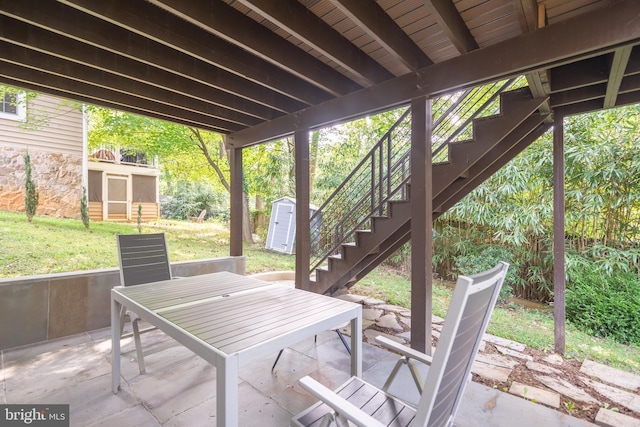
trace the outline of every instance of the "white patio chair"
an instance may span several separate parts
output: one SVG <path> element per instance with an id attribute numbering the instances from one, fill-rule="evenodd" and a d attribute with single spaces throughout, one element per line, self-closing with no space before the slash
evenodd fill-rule
<path id="1" fill-rule="evenodd" d="M 117 242 L 120 270 L 121 286 L 129 286 L 172 279 L 171 271 L 164 233 L 151 234 L 117 235 Z M 156 329 L 152 327 L 141 331 L 138 324 L 140 319 L 134 312 L 128 311 L 129 316 L 131 321 L 139 368 L 141 374 L 145 374 L 144 355 L 141 344 L 140 334 Z M 120 313 L 121 337 L 127 337 L 132 334 L 122 334 L 126 315 L 124 306 Z"/>
<path id="2" fill-rule="evenodd" d="M 354 376 L 334 392 L 307 376 L 300 380 L 300 385 L 321 401 L 292 419 L 291 426 L 317 426 L 322 427 L 355 425 L 363 427 L 401 426 L 422 427 L 448 427 L 452 425 L 466 385 L 471 378 L 471 368 L 509 266 L 502 262 L 489 271 L 468 277 L 460 276 L 457 282 L 437 347 L 433 358 L 395 343 L 388 346 L 403 356 L 392 372 L 383 389 L 388 389 L 400 366 L 408 361 L 417 360 L 430 365 L 424 386 L 418 376 L 413 376 L 422 392 L 417 408 Z M 387 345 L 389 340 L 379 340 L 383 345 Z"/>

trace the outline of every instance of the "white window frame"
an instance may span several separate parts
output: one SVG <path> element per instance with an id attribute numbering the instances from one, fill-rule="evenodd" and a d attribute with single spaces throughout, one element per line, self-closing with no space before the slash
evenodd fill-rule
<path id="1" fill-rule="evenodd" d="M 16 113 L 8 113 L 0 110 L 0 118 L 13 120 L 20 121 L 24 121 L 26 118 L 26 116 L 25 93 L 16 93 Z M 0 92 L 4 97 L 5 92 Z"/>

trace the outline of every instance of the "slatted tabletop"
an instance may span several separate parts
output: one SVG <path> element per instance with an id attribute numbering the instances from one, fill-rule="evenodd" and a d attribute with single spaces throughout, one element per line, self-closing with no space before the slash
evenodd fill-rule
<path id="1" fill-rule="evenodd" d="M 261 358 L 323 331 L 350 321 L 352 330 L 351 345 L 352 349 L 351 374 L 360 376 L 362 372 L 361 350 L 362 346 L 362 307 L 357 304 L 297 289 L 289 288 L 227 272 L 222 272 L 127 287 L 117 287 L 112 290 L 113 370 L 112 378 L 114 394 L 120 387 L 120 359 L 119 314 L 120 304 L 125 306 L 216 366 L 217 398 L 217 426 L 236 426 L 238 418 L 238 400 L 237 379 L 239 366 Z"/>

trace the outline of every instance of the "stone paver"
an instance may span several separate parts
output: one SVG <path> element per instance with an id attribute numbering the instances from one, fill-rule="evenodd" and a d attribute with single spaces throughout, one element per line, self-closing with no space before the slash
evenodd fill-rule
<path id="1" fill-rule="evenodd" d="M 580 369 L 581 372 L 591 377 L 595 377 L 606 383 L 628 389 L 628 390 L 640 392 L 640 376 L 601 364 L 593 361 L 585 360 Z"/>
<path id="2" fill-rule="evenodd" d="M 366 308 L 362 310 L 362 313 L 363 319 L 375 321 L 383 314 L 383 311 L 376 308 Z"/>
<path id="3" fill-rule="evenodd" d="M 483 339 L 488 342 L 520 352 L 522 352 L 526 349 L 526 345 L 510 340 L 509 340 L 489 334 L 485 333 Z"/>
<path id="4" fill-rule="evenodd" d="M 395 314 L 390 313 L 379 317 L 376 323 L 379 327 L 391 329 L 398 332 L 403 332 L 404 328 L 399 324 L 397 318 Z"/>
<path id="5" fill-rule="evenodd" d="M 495 347 L 501 354 L 514 357 L 519 359 L 523 359 L 528 361 L 532 361 L 534 359 L 529 355 L 523 354 L 518 351 L 512 350 L 509 348 L 503 347 L 499 345 L 495 345 Z"/>
<path id="6" fill-rule="evenodd" d="M 498 354 L 491 353 L 487 354 L 483 353 L 478 353 L 476 360 L 490 365 L 503 367 L 505 368 L 512 369 L 519 365 L 520 362 Z"/>
<path id="7" fill-rule="evenodd" d="M 535 377 L 546 386 L 559 393 L 566 396 L 570 399 L 581 402 L 599 405 L 599 401 L 581 389 L 563 379 L 540 375 L 536 375 Z"/>
<path id="8" fill-rule="evenodd" d="M 585 378 L 581 378 L 581 381 L 586 385 L 594 389 L 598 393 L 627 408 L 640 414 L 640 395 L 633 393 L 608 385 Z"/>
<path id="9" fill-rule="evenodd" d="M 556 353 L 552 353 L 543 359 L 545 362 L 556 365 L 561 365 L 565 362 L 564 361 L 562 356 Z"/>
<path id="10" fill-rule="evenodd" d="M 472 367 L 472 373 L 476 374 L 484 378 L 497 382 L 505 382 L 507 381 L 512 370 L 508 368 L 487 364 L 476 360 Z"/>
<path id="11" fill-rule="evenodd" d="M 560 408 L 560 396 L 557 392 L 552 392 L 523 384 L 517 382 L 513 382 L 509 390 L 509 393 L 522 397 L 534 402 L 545 404 L 554 408 Z"/>
<path id="12" fill-rule="evenodd" d="M 531 370 L 534 371 L 546 374 L 557 375 L 562 375 L 562 371 L 559 369 L 552 367 L 539 363 L 533 361 L 529 361 L 526 363 L 526 367 Z"/>
<path id="13" fill-rule="evenodd" d="M 589 361 L 583 363 L 581 370 L 584 374 L 612 385 L 595 382 L 588 378 L 583 379 L 584 387 L 576 386 L 562 378 L 564 360 L 561 355 L 553 353 L 541 360 L 545 363 L 534 362 L 531 356 L 523 353 L 526 349 L 526 345 L 489 334 L 485 334 L 480 344 L 480 351 L 472 368 L 473 373 L 497 384 L 508 382 L 513 369 L 525 367 L 536 374 L 535 378 L 551 390 L 545 390 L 530 384 L 511 383 L 509 394 L 559 409 L 562 396 L 573 401 L 599 405 L 599 401 L 588 392 L 597 393 L 616 403 L 617 407 L 624 407 L 640 413 L 640 376 L 635 375 Z M 364 303 L 363 316 L 366 320 L 364 335 L 367 342 L 373 343 L 375 336 L 382 335 L 406 345 L 410 342 L 410 331 L 402 331 L 402 324 L 411 327 L 411 319 L 409 310 L 374 299 L 356 297 L 351 300 Z M 640 419 L 623 415 L 602 409 L 598 415 L 600 419 L 599 426 L 640 427 Z M 445 320 L 433 315 L 432 332 L 434 337 L 439 338 Z M 392 335 L 384 334 L 379 331 L 367 328 L 375 324 L 376 326 L 398 331 Z M 498 352 L 485 353 L 487 343 L 493 346 Z M 623 391 L 615 386 L 628 389 Z"/>
<path id="14" fill-rule="evenodd" d="M 604 427 L 640 427 L 640 420 L 620 413 L 612 410 L 601 408 L 598 412 L 595 420 L 597 425 Z"/>

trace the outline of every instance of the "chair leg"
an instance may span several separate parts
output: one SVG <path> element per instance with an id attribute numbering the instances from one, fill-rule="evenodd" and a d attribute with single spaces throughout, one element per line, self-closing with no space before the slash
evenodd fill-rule
<path id="1" fill-rule="evenodd" d="M 346 340 L 344 336 L 340 331 L 339 329 L 336 329 L 336 332 L 341 340 L 346 349 L 349 354 L 350 356 L 351 354 L 351 350 L 349 345 Z"/>
<path id="2" fill-rule="evenodd" d="M 275 369 L 276 365 L 278 362 L 283 352 L 283 348 L 282 350 L 280 350 L 276 359 L 272 367 L 271 371 L 273 371 Z"/>
<path id="3" fill-rule="evenodd" d="M 133 332 L 136 350 L 139 368 L 140 374 L 145 374 L 146 370 L 145 371 L 144 358 L 141 343 L 139 327 L 138 322 L 138 318 L 132 322 Z"/>

